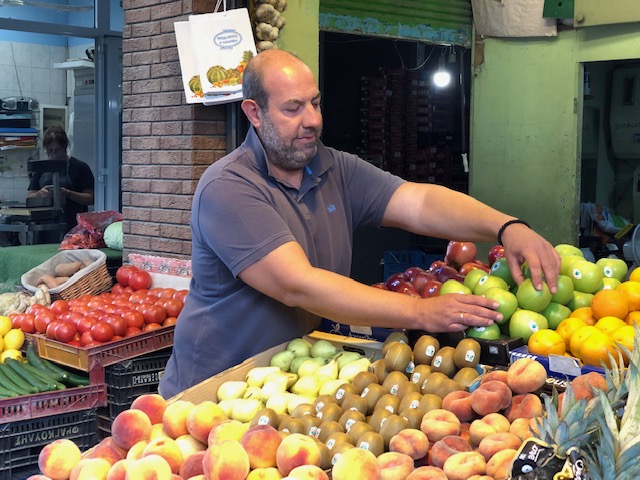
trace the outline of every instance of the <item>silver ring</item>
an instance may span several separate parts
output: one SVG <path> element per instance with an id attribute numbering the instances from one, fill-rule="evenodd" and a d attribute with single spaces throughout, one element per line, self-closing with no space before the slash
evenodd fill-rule
<path id="1" fill-rule="evenodd" d="M 460 320 L 463 321 L 464 321 L 464 312 L 461 312 L 460 315 Z"/>

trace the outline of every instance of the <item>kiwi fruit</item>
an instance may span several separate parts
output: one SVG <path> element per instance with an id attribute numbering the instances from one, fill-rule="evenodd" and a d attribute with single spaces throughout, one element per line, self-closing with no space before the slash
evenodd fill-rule
<path id="1" fill-rule="evenodd" d="M 345 396 L 349 393 L 359 394 L 356 388 L 352 383 L 346 382 L 339 387 L 336 391 L 334 395 L 338 403 L 341 407 Z"/>
<path id="2" fill-rule="evenodd" d="M 366 400 L 368 405 L 366 414 L 370 415 L 373 412 L 374 408 L 380 397 L 388 393 L 383 386 L 377 383 L 371 383 L 364 389 L 361 396 Z"/>
<path id="3" fill-rule="evenodd" d="M 453 380 L 459 382 L 463 387 L 467 388 L 479 377 L 479 373 L 477 372 L 475 368 L 469 367 L 463 367 L 454 375 Z"/>
<path id="4" fill-rule="evenodd" d="M 346 432 L 342 431 L 343 432 L 335 432 L 330 434 L 324 442 L 331 451 L 335 445 L 339 443 L 351 443 L 351 439 Z"/>
<path id="5" fill-rule="evenodd" d="M 391 332 L 386 338 L 383 343 L 383 348 L 385 347 L 384 346 L 397 341 L 398 342 L 409 344 L 409 339 L 406 333 L 402 331 L 394 331 L 396 332 Z"/>
<path id="6" fill-rule="evenodd" d="M 427 375 L 423 384 L 421 388 L 421 392 L 423 395 L 429 393 L 434 395 L 439 388 L 441 383 L 450 377 L 441 372 L 432 372 L 431 374 Z"/>
<path id="7" fill-rule="evenodd" d="M 293 417 L 289 417 L 289 418 L 280 423 L 278 429 L 281 431 L 291 433 L 299 433 L 306 434 L 304 424 L 300 418 Z"/>
<path id="8" fill-rule="evenodd" d="M 330 450 L 331 455 L 332 454 L 330 462 L 333 466 L 341 454 L 348 450 L 352 448 L 357 448 L 352 443 L 346 442 L 339 442 L 334 445 Z"/>
<path id="9" fill-rule="evenodd" d="M 331 463 L 331 459 L 332 455 L 330 450 L 326 444 L 318 440 L 317 444 L 320 450 L 321 455 L 320 464 L 319 466 L 324 470 L 328 470 L 332 467 Z"/>
<path id="10" fill-rule="evenodd" d="M 430 365 L 422 364 L 417 364 L 411 374 L 410 380 L 421 388 L 426 376 L 433 372 Z"/>
<path id="11" fill-rule="evenodd" d="M 395 394 L 399 387 L 400 383 L 409 381 L 408 377 L 404 372 L 400 371 L 390 371 L 382 383 L 382 385 L 387 392 Z"/>
<path id="12" fill-rule="evenodd" d="M 355 445 L 362 434 L 368 431 L 373 431 L 373 427 L 365 421 L 358 421 L 351 426 L 346 432 L 349 436 L 353 444 Z"/>
<path id="13" fill-rule="evenodd" d="M 409 408 L 417 409 L 419 405 L 421 399 L 423 395 L 418 391 L 414 392 L 409 392 L 402 397 L 399 404 L 398 408 L 399 412 Z"/>
<path id="14" fill-rule="evenodd" d="M 301 418 L 304 416 L 309 415 L 316 416 L 316 412 L 315 408 L 312 404 L 308 403 L 301 403 L 295 407 L 291 413 L 291 416 L 297 418 Z"/>
<path id="15" fill-rule="evenodd" d="M 373 427 L 374 431 L 378 431 L 383 421 L 393 413 L 388 410 L 384 409 L 380 409 L 378 410 L 374 410 L 370 417 L 367 419 L 367 423 L 368 423 Z"/>
<path id="16" fill-rule="evenodd" d="M 369 367 L 369 371 L 375 373 L 378 379 L 378 383 L 383 383 L 388 373 L 385 366 L 384 358 L 381 358 L 371 363 Z"/>
<path id="17" fill-rule="evenodd" d="M 343 409 L 336 403 L 327 403 L 317 412 L 316 416 L 324 422 L 329 421 L 336 421 L 340 418 L 343 413 Z"/>
<path id="18" fill-rule="evenodd" d="M 356 444 L 356 447 L 361 449 L 368 450 L 374 454 L 377 457 L 383 453 L 384 453 L 384 440 L 382 436 L 378 432 L 372 431 L 367 431 L 360 436 Z"/>
<path id="19" fill-rule="evenodd" d="M 373 411 L 380 409 L 385 409 L 393 413 L 397 413 L 400 400 L 398 397 L 390 393 L 386 393 L 380 397 L 375 406 Z"/>
<path id="20" fill-rule="evenodd" d="M 390 346 L 386 353 L 384 355 L 384 362 L 386 370 L 390 372 L 395 371 L 405 372 L 413 370 L 413 350 L 408 344 L 400 342 L 393 342 Z"/>
<path id="21" fill-rule="evenodd" d="M 277 429 L 279 422 L 279 417 L 278 413 L 274 410 L 270 408 L 264 407 L 254 416 L 250 423 L 250 427 L 257 425 L 269 425 Z"/>
<path id="22" fill-rule="evenodd" d="M 414 345 L 413 349 L 414 359 L 414 363 L 417 365 L 430 365 L 434 356 L 440 348 L 440 344 L 438 340 L 431 335 L 423 334 L 418 339 Z"/>
<path id="23" fill-rule="evenodd" d="M 404 429 L 408 428 L 408 423 L 407 419 L 397 414 L 392 414 L 384 420 L 379 429 L 379 434 L 383 437 L 385 448 L 385 450 L 388 450 L 389 444 L 390 439 L 399 432 Z"/>
<path id="24" fill-rule="evenodd" d="M 319 426 L 317 438 L 322 442 L 326 442 L 329 437 L 334 433 L 339 432 L 345 432 L 344 427 L 336 421 L 323 421 Z"/>
<path id="25" fill-rule="evenodd" d="M 451 379 L 457 370 L 454 360 L 455 348 L 450 346 L 444 346 L 438 350 L 432 360 L 431 365 L 432 371 L 444 373 L 446 375 Z"/>
<path id="26" fill-rule="evenodd" d="M 372 383 L 379 383 L 377 376 L 375 373 L 368 371 L 361 371 L 355 375 L 351 382 L 356 388 L 359 394 L 362 394 L 365 388 Z"/>
<path id="27" fill-rule="evenodd" d="M 345 410 L 341 416 L 338 421 L 346 431 L 355 423 L 358 421 L 365 421 L 366 418 L 364 413 L 357 410 Z"/>
<path id="28" fill-rule="evenodd" d="M 322 394 L 324 395 L 319 395 L 312 403 L 312 404 L 315 408 L 316 412 L 318 412 L 325 404 L 329 403 L 333 403 L 337 404 L 338 402 L 335 396 L 330 395 L 326 394 Z"/>
<path id="29" fill-rule="evenodd" d="M 304 427 L 303 433 L 309 436 L 315 437 L 316 435 L 315 433 L 317 429 L 321 425 L 322 421 L 321 419 L 313 415 L 305 415 L 300 419 Z"/>
<path id="30" fill-rule="evenodd" d="M 346 394 L 340 406 L 342 407 L 343 411 L 350 410 L 356 410 L 360 412 L 364 415 L 366 415 L 368 408 L 368 404 L 366 399 L 355 393 Z"/>
<path id="31" fill-rule="evenodd" d="M 454 355 L 454 362 L 457 368 L 460 369 L 466 367 L 475 367 L 479 362 L 481 349 L 478 341 L 472 338 L 465 338 L 460 340 L 455 348 Z"/>
<path id="32" fill-rule="evenodd" d="M 400 411 L 399 415 L 407 420 L 408 428 L 417 429 L 419 430 L 422 422 L 422 418 L 424 417 L 424 413 L 417 408 L 407 408 Z"/>
<path id="33" fill-rule="evenodd" d="M 433 410 L 442 408 L 442 398 L 435 394 L 431 393 L 426 393 L 428 394 L 423 394 L 418 406 L 418 409 L 425 413 Z"/>
<path id="34" fill-rule="evenodd" d="M 404 382 L 399 384 L 395 394 L 401 400 L 407 393 L 414 392 L 420 392 L 420 387 L 415 383 L 410 381 Z"/>
<path id="35" fill-rule="evenodd" d="M 442 398 L 443 398 L 450 393 L 454 391 L 465 390 L 465 388 L 459 383 L 452 379 L 448 378 L 442 382 L 437 390 L 436 394 Z"/>

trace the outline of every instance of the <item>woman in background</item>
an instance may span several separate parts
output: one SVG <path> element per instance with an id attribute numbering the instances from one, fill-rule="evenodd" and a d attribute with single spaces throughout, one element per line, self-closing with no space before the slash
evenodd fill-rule
<path id="1" fill-rule="evenodd" d="M 43 147 L 50 160 L 66 160 L 66 170 L 60 173 L 60 192 L 63 214 L 61 220 L 67 224 L 67 232 L 77 225 L 76 214 L 88 211 L 88 205 L 94 204 L 94 176 L 88 164 L 74 157 L 70 157 L 67 153 L 69 142 L 67 135 L 63 128 L 58 126 L 53 126 L 44 131 Z M 27 198 L 40 197 L 52 197 L 53 172 L 35 172 L 32 177 L 28 189 Z"/>

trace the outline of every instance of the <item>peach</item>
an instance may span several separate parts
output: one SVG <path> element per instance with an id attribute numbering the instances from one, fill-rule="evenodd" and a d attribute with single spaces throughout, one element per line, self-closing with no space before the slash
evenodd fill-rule
<path id="1" fill-rule="evenodd" d="M 249 456 L 251 469 L 259 468 L 276 467 L 276 453 L 283 438 L 275 427 L 268 425 L 255 425 L 247 430 L 241 438 L 241 444 Z"/>
<path id="2" fill-rule="evenodd" d="M 498 380 L 492 380 L 480 384 L 471 394 L 472 409 L 480 416 L 484 416 L 490 413 L 496 413 L 508 407 L 511 403 L 512 393 L 507 384 Z"/>
<path id="3" fill-rule="evenodd" d="M 331 476 L 332 480 L 352 480 L 356 478 L 359 480 L 376 480 L 380 479 L 380 466 L 376 457 L 371 451 L 354 447 L 346 450 L 338 457 L 332 467 Z"/>
<path id="4" fill-rule="evenodd" d="M 208 447 L 203 458 L 203 468 L 204 474 L 207 480 L 245 480 L 250 470 L 249 456 L 239 442 L 235 440 L 228 440 L 221 442 L 217 442 Z"/>
<path id="5" fill-rule="evenodd" d="M 485 383 L 491 381 L 501 381 L 506 384 L 508 375 L 506 370 L 493 370 L 483 375 L 481 379 L 480 384 Z"/>
<path id="6" fill-rule="evenodd" d="M 597 388 L 606 391 L 607 385 L 604 376 L 596 372 L 588 372 L 590 373 L 583 374 L 576 377 L 570 382 L 574 395 L 577 400 L 583 399 L 590 400 L 594 395 L 594 389 Z"/>
<path id="7" fill-rule="evenodd" d="M 182 452 L 183 458 L 187 458 L 189 455 L 198 451 L 204 451 L 207 446 L 190 435 L 183 435 L 175 439 L 176 443 Z"/>
<path id="8" fill-rule="evenodd" d="M 197 475 L 204 475 L 203 466 L 203 461 L 205 454 L 205 449 L 200 451 L 194 452 L 185 458 L 179 469 L 179 475 L 184 479 L 188 479 Z"/>
<path id="9" fill-rule="evenodd" d="M 276 450 L 276 465 L 280 472 L 285 476 L 296 467 L 302 465 L 312 465 L 319 466 L 321 459 L 321 453 L 316 441 L 310 437 L 303 434 L 295 433 L 291 433 L 282 439 Z"/>
<path id="10" fill-rule="evenodd" d="M 251 470 L 246 480 L 279 480 L 283 478 L 283 476 L 277 468 L 273 467 L 268 467 L 266 468 L 259 468 Z"/>
<path id="11" fill-rule="evenodd" d="M 207 445 L 210 446 L 216 442 L 221 442 L 227 440 L 237 440 L 239 443 L 242 437 L 248 429 L 248 424 L 244 424 L 236 420 L 225 420 L 212 428 L 208 436 Z"/>
<path id="12" fill-rule="evenodd" d="M 487 436 L 479 443 L 477 451 L 484 456 L 485 460 L 488 461 L 496 453 L 503 450 L 510 449 L 516 450 L 520 447 L 522 440 L 514 434 L 507 432 L 499 432 Z"/>
<path id="13" fill-rule="evenodd" d="M 385 452 L 377 457 L 379 468 L 379 480 L 396 480 L 406 478 L 414 469 L 414 460 L 407 454 L 396 452 Z"/>
<path id="14" fill-rule="evenodd" d="M 151 432 L 150 435 L 150 439 L 153 439 L 162 436 L 171 438 L 169 436 L 164 429 L 164 427 L 162 423 L 158 423 L 160 424 L 152 424 Z"/>
<path id="15" fill-rule="evenodd" d="M 389 442 L 389 451 L 394 452 L 403 453 L 409 456 L 414 460 L 417 460 L 424 457 L 428 452 L 430 443 L 426 434 L 420 430 L 407 428 L 402 430 L 392 437 Z"/>
<path id="16" fill-rule="evenodd" d="M 227 419 L 226 415 L 220 406 L 216 403 L 212 401 L 203 401 L 192 408 L 188 414 L 186 420 L 187 431 L 195 438 L 201 442 L 206 443 L 210 431 L 213 426 Z"/>
<path id="17" fill-rule="evenodd" d="M 441 468 L 433 466 L 419 466 L 411 473 L 406 477 L 406 480 L 448 480 L 447 476 Z"/>
<path id="18" fill-rule="evenodd" d="M 129 460 L 125 458 L 125 459 L 120 460 L 113 464 L 106 477 L 106 480 L 125 480 L 127 470 L 129 466 L 134 460 Z"/>
<path id="19" fill-rule="evenodd" d="M 459 391 L 455 391 L 448 394 L 442 399 L 442 408 L 450 411 L 456 415 L 460 420 L 462 422 L 466 422 L 471 420 L 476 417 L 476 414 L 472 408 L 471 401 L 471 393 L 465 390 L 461 390 Z"/>
<path id="20" fill-rule="evenodd" d="M 105 480 L 111 468 L 111 464 L 107 460 L 99 458 L 84 458 L 75 464 L 69 475 L 69 480 Z"/>
<path id="21" fill-rule="evenodd" d="M 547 378 L 547 372 L 543 365 L 535 360 L 530 358 L 519 358 L 508 367 L 507 374 L 507 384 L 513 393 L 518 394 L 535 392 L 545 385 Z"/>
<path id="22" fill-rule="evenodd" d="M 42 474 L 55 480 L 68 478 L 73 467 L 81 460 L 82 454 L 78 446 L 72 441 L 68 439 L 57 439 L 44 446 L 40 452 L 38 458 L 38 465 L 39 469 Z"/>
<path id="23" fill-rule="evenodd" d="M 456 435 L 449 435 L 439 440 L 432 445 L 429 455 L 431 465 L 442 468 L 446 460 L 451 456 L 457 453 L 474 451 L 469 442 L 461 437 Z"/>
<path id="24" fill-rule="evenodd" d="M 440 409 L 434 409 L 424 415 L 420 426 L 420 430 L 427 435 L 430 442 L 435 442 L 443 438 L 448 435 L 458 435 L 460 432 L 461 423 L 457 416 L 448 410 Z"/>
<path id="25" fill-rule="evenodd" d="M 192 402 L 183 400 L 178 400 L 169 404 L 168 404 L 164 412 L 162 422 L 164 429 L 168 436 L 174 439 L 182 435 L 190 433 L 187 428 L 187 418 L 190 412 L 195 406 Z"/>
<path id="26" fill-rule="evenodd" d="M 113 465 L 120 460 L 126 458 L 126 450 L 120 448 L 113 441 L 111 437 L 107 437 L 93 447 L 85 457 L 88 458 L 101 458 L 107 460 L 112 465 Z"/>
<path id="27" fill-rule="evenodd" d="M 129 450 L 133 445 L 141 440 L 146 440 L 150 439 L 151 425 L 148 415 L 140 410 L 132 409 L 121 411 L 114 419 L 111 426 L 111 430 L 113 441 L 122 449 Z"/>
<path id="28" fill-rule="evenodd" d="M 474 475 L 483 475 L 486 471 L 486 462 L 484 458 L 480 453 L 472 451 L 473 452 L 463 452 L 457 453 L 448 458 L 443 466 L 443 470 L 447 476 L 448 480 L 467 480 Z"/>
<path id="29" fill-rule="evenodd" d="M 517 418 L 533 418 L 537 416 L 542 416 L 543 412 L 543 406 L 541 400 L 537 395 L 530 393 L 520 394 L 513 396 L 511 403 L 505 410 L 504 413 L 507 419 L 512 422 Z"/>
<path id="30" fill-rule="evenodd" d="M 31 475 L 25 480 L 52 480 L 51 478 L 45 475 L 39 474 L 33 474 L 35 475 Z"/>
<path id="31" fill-rule="evenodd" d="M 181 449 L 174 439 L 164 437 L 160 437 L 149 441 L 142 453 L 142 457 L 154 454 L 158 455 L 164 458 L 170 466 L 173 473 L 178 473 L 180 466 L 184 460 Z"/>
<path id="32" fill-rule="evenodd" d="M 517 454 L 517 449 L 505 449 L 494 454 L 487 463 L 486 470 L 487 475 L 497 480 L 502 480 L 511 478 L 511 470 L 513 462 Z"/>
<path id="33" fill-rule="evenodd" d="M 508 419 L 503 415 L 499 413 L 491 413 L 481 418 L 474 420 L 470 425 L 469 430 L 471 443 L 477 446 L 483 438 L 490 434 L 498 432 L 509 432 L 511 424 Z"/>
<path id="34" fill-rule="evenodd" d="M 533 436 L 534 432 L 536 432 L 537 428 L 535 424 L 535 418 L 530 419 L 528 418 L 515 418 L 509 428 L 509 432 L 514 434 L 519 437 L 523 441 Z"/>
<path id="35" fill-rule="evenodd" d="M 301 465 L 296 467 L 289 472 L 287 478 L 293 480 L 293 479 L 300 480 L 329 480 L 327 473 L 318 466 L 312 465 Z"/>
<path id="36" fill-rule="evenodd" d="M 494 480 L 494 478 L 488 475 L 481 475 L 477 474 L 479 475 L 474 475 L 469 478 L 468 480 Z"/>
<path id="37" fill-rule="evenodd" d="M 150 393 L 141 395 L 135 398 L 132 403 L 130 408 L 140 410 L 146 413 L 153 425 L 163 423 L 163 417 L 167 404 L 166 400 L 159 394 Z"/>
<path id="38" fill-rule="evenodd" d="M 141 480 L 145 479 L 164 480 L 173 480 L 173 475 L 170 467 L 166 460 L 158 455 L 153 454 L 141 458 L 131 462 L 127 469 L 125 480 Z"/>
<path id="39" fill-rule="evenodd" d="M 135 460 L 142 458 L 143 452 L 149 442 L 148 440 L 141 440 L 132 446 L 127 452 L 126 459 Z"/>
<path id="40" fill-rule="evenodd" d="M 128 451 L 118 446 L 114 441 L 112 436 L 108 436 L 103 439 L 100 443 L 105 444 L 109 446 L 115 450 L 120 454 L 121 458 L 125 458 Z"/>

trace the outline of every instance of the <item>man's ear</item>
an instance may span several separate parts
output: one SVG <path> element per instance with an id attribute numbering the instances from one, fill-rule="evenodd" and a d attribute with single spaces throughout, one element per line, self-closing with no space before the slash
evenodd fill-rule
<path id="1" fill-rule="evenodd" d="M 254 100 L 246 99 L 241 102 L 241 107 L 246 116 L 253 126 L 254 128 L 258 128 L 261 124 L 259 112 L 260 112 L 260 108 Z"/>

